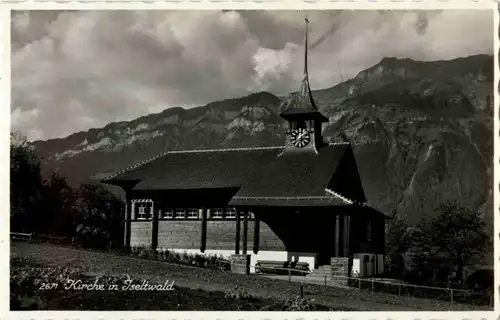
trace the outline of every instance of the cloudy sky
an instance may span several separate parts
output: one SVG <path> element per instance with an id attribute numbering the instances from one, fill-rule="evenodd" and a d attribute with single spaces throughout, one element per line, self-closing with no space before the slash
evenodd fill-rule
<path id="1" fill-rule="evenodd" d="M 246 95 L 251 92 L 266 90 L 276 94 L 285 94 L 298 89 L 303 65 L 304 12 L 290 11 L 78 11 L 71 12 L 52 11 L 19 11 L 12 14 L 12 99 L 11 120 L 12 130 L 20 132 L 32 140 L 62 137 L 75 132 L 103 126 L 109 122 L 128 120 L 173 106 L 191 107 L 226 98 Z M 397 57 L 424 60 L 448 59 L 475 54 L 493 54 L 493 15 L 491 11 L 404 12 L 374 11 L 317 11 L 308 13 L 310 22 L 310 74 L 311 86 L 317 89 L 333 86 L 340 81 L 339 64 L 345 79 L 353 77 L 360 71 L 377 63 L 384 57 Z"/>

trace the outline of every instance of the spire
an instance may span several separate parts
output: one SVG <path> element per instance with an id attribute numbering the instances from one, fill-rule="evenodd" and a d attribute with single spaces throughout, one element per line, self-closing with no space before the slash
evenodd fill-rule
<path id="1" fill-rule="evenodd" d="M 308 77 L 308 36 L 308 27 L 309 21 L 306 14 L 305 20 L 306 24 L 305 25 L 305 42 L 304 49 L 305 47 L 304 54 L 304 78 Z"/>
<path id="2" fill-rule="evenodd" d="M 327 123 L 328 119 L 320 114 L 313 100 L 308 77 L 308 27 L 309 21 L 306 15 L 305 20 L 305 28 L 304 51 L 304 72 L 300 90 L 293 100 L 289 102 L 285 110 L 281 114 L 282 117 L 287 118 L 300 116 L 302 119 L 306 115 L 310 115 L 306 117 L 309 118 L 313 117 Z"/>

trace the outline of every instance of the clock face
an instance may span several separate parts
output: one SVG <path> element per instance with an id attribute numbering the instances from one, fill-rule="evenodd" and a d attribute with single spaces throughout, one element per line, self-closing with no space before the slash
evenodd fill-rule
<path id="1" fill-rule="evenodd" d="M 302 128 L 298 128 L 300 129 L 294 129 L 291 133 L 291 141 L 294 146 L 299 147 L 304 147 L 308 145 L 310 141 L 310 137 L 309 133 L 306 129 Z"/>

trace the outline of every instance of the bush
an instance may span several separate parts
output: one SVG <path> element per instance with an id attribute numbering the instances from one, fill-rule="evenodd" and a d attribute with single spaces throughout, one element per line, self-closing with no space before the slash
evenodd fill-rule
<path id="1" fill-rule="evenodd" d="M 168 250 L 160 250 L 156 251 L 146 247 L 131 247 L 131 255 L 145 259 L 157 260 L 171 263 L 215 270 L 230 271 L 230 262 L 221 256 L 213 255 L 189 254 L 186 252 L 180 253 Z"/>
<path id="2" fill-rule="evenodd" d="M 295 296 L 297 297 L 286 300 L 285 304 L 286 308 L 286 311 L 309 311 L 316 310 L 316 306 L 313 304 L 313 300 L 309 300 L 301 297 L 299 296 Z"/>
<path id="3" fill-rule="evenodd" d="M 83 273 L 81 268 L 65 267 L 43 267 L 33 264 L 26 260 L 16 258 L 12 260 L 12 265 L 17 267 L 11 268 L 10 281 L 10 299 L 11 309 L 22 310 L 27 310 L 42 309 L 45 305 L 40 297 L 39 293 L 49 290 L 64 288 L 68 281 L 78 279 L 83 277 Z"/>
<path id="4" fill-rule="evenodd" d="M 235 300 L 248 300 L 252 299 L 252 296 L 248 292 L 247 290 L 236 285 L 233 289 L 227 292 L 226 291 L 225 297 L 226 299 Z"/>

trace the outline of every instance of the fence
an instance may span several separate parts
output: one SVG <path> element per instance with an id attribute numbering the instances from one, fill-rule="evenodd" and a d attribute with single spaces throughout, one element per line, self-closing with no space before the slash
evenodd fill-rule
<path id="1" fill-rule="evenodd" d="M 371 278 L 345 277 L 326 275 L 321 279 L 316 276 L 313 278 L 304 277 L 312 272 L 289 268 L 281 268 L 266 266 L 265 269 L 270 270 L 276 270 L 278 275 L 286 275 L 289 282 L 327 286 L 334 286 L 332 279 L 346 280 L 349 287 L 356 289 L 390 294 L 408 298 L 419 298 L 428 299 L 447 300 L 453 303 L 462 303 L 480 305 L 488 305 L 493 307 L 493 299 L 494 295 L 492 291 L 474 291 L 463 289 L 448 288 L 417 285 L 399 282 L 391 282 L 387 280 L 383 280 Z M 73 247 L 70 239 L 57 237 L 39 235 L 15 233 L 11 233 L 12 240 L 21 240 L 35 242 L 49 243 L 57 245 Z M 216 261 L 220 266 L 219 271 L 229 273 L 231 264 L 229 261 L 217 259 Z M 162 260 L 150 256 L 140 257 L 142 258 L 156 260 Z M 250 266 L 255 272 L 260 267 Z M 303 288 L 301 284 L 299 292 L 303 293 Z M 113 253 L 124 254 L 122 251 Z M 91 250 L 94 251 L 99 251 L 108 252 L 103 250 Z M 263 275 L 262 273 L 256 272 L 257 275 Z M 180 263 L 168 263 L 178 265 Z M 304 276 L 296 276 L 297 273 Z M 200 267 L 191 266 L 195 268 Z"/>
<path id="2" fill-rule="evenodd" d="M 492 291 L 474 291 L 462 289 L 428 286 L 418 285 L 400 282 L 392 282 L 388 279 L 384 280 L 372 278 L 347 277 L 324 275 L 321 280 L 312 278 L 307 278 L 304 276 L 313 272 L 304 271 L 291 268 L 279 268 L 266 266 L 266 270 L 276 270 L 278 275 L 286 272 L 288 281 L 308 284 L 328 286 L 335 286 L 332 280 L 336 279 L 346 281 L 348 286 L 355 289 L 389 294 L 409 298 L 415 298 L 441 300 L 446 300 L 452 303 L 462 303 L 478 305 L 485 305 L 494 306 L 494 295 Z M 294 273 L 303 273 L 304 277 L 292 277 Z M 250 268 L 258 269 L 260 267 L 250 266 Z"/>

